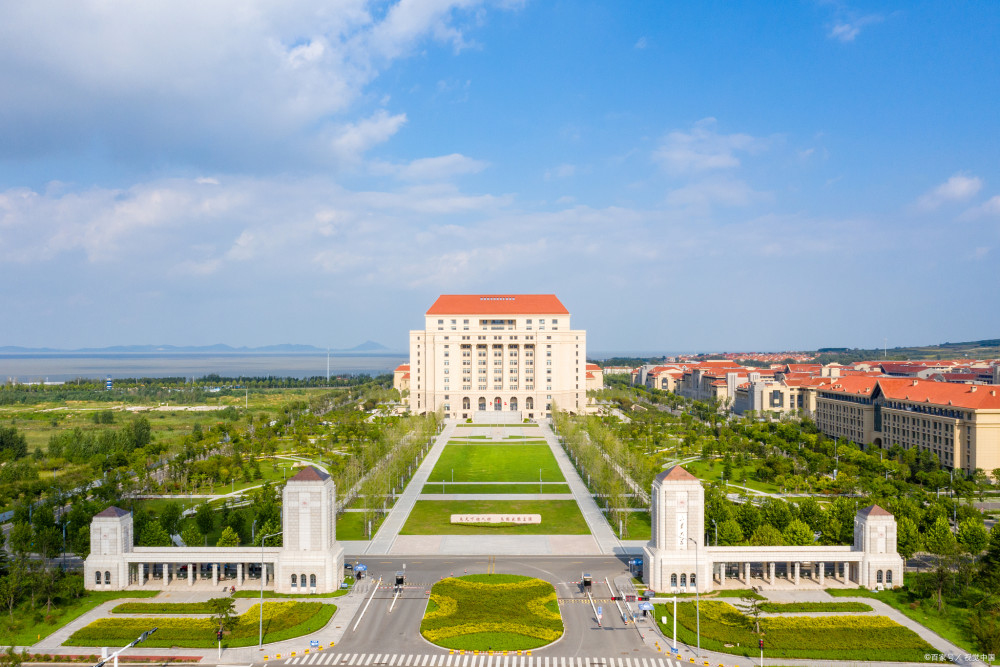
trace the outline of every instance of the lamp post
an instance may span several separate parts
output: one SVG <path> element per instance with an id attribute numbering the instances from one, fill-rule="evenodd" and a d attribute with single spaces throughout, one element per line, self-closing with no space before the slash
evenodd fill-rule
<path id="1" fill-rule="evenodd" d="M 714 540 L 715 546 L 718 546 L 718 534 L 717 523 L 715 519 L 712 519 L 712 523 L 714 528 L 715 534 L 715 538 Z"/>
<path id="2" fill-rule="evenodd" d="M 687 539 L 695 544 L 696 554 L 696 612 L 697 648 L 699 658 L 701 658 L 700 645 L 700 591 L 701 575 L 700 568 L 699 547 L 698 542 L 689 536 Z"/>
<path id="3" fill-rule="evenodd" d="M 266 566 L 264 560 L 264 544 L 267 538 L 281 535 L 283 531 L 278 532 L 262 536 L 261 545 L 261 571 L 260 575 L 261 579 L 261 591 L 259 625 L 259 650 L 262 650 L 263 624 L 264 585 L 264 582 L 266 578 Z"/>

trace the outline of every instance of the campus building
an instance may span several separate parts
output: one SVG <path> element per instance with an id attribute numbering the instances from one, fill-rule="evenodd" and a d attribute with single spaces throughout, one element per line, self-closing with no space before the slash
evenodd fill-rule
<path id="1" fill-rule="evenodd" d="M 112 506 L 93 517 L 91 527 L 91 552 L 84 564 L 85 588 L 92 590 L 121 590 L 131 587 L 147 587 L 166 588 L 172 584 L 192 586 L 198 581 L 242 587 L 250 577 L 258 588 L 263 575 L 265 588 L 286 593 L 325 593 L 337 590 L 343 578 L 344 548 L 336 541 L 335 486 L 329 474 L 310 466 L 305 467 L 287 482 L 282 493 L 282 546 L 244 547 L 140 547 L 133 545 L 133 519 L 131 513 Z"/>
<path id="2" fill-rule="evenodd" d="M 421 414 L 441 410 L 450 418 L 471 418 L 476 411 L 501 411 L 516 412 L 531 419 L 550 416 L 553 405 L 570 413 L 582 413 L 586 407 L 587 372 L 585 331 L 572 329 L 569 312 L 555 295 L 441 295 L 426 313 L 424 329 L 410 331 L 409 390 L 408 402 L 411 412 Z"/>
<path id="3" fill-rule="evenodd" d="M 651 504 L 652 538 L 644 550 L 643 579 L 647 586 L 656 592 L 707 592 L 727 584 L 727 579 L 736 579 L 738 587 L 824 588 L 828 579 L 849 587 L 863 586 L 872 589 L 901 585 L 903 581 L 903 561 L 896 551 L 896 522 L 893 515 L 875 504 L 859 510 L 854 520 L 854 545 L 847 546 L 705 546 L 704 491 L 700 481 L 680 466 L 674 466 L 658 475 L 653 482 Z"/>
<path id="4" fill-rule="evenodd" d="M 943 466 L 973 472 L 977 467 L 989 472 L 1000 466 L 1000 386 L 939 382 L 909 377 L 867 377 L 847 376 L 817 390 L 816 425 L 825 434 L 888 449 L 896 444 L 906 449 L 917 448 L 936 454 Z"/>

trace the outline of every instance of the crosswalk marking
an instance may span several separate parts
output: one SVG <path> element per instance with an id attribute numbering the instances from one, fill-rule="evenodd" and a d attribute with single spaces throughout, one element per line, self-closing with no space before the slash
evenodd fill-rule
<path id="1" fill-rule="evenodd" d="M 680 667 L 686 663 L 671 657 L 656 658 L 624 657 L 596 658 L 556 656 L 535 656 L 495 653 L 463 654 L 394 654 L 317 652 L 312 654 L 293 657 L 278 662 L 278 664 L 317 667 L 328 665 L 363 667 L 438 667 Z"/>

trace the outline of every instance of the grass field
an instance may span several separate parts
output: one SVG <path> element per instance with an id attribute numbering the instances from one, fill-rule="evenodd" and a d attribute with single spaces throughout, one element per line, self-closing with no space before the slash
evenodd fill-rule
<path id="1" fill-rule="evenodd" d="M 69 603 L 54 607 L 51 615 L 47 617 L 38 612 L 39 619 L 32 618 L 33 611 L 26 602 L 15 608 L 12 619 L 7 613 L 0 615 L 0 636 L 7 645 L 29 646 L 69 623 L 83 614 L 108 601 L 124 598 L 143 598 L 154 597 L 160 591 L 87 591 L 82 597 Z"/>
<path id="2" fill-rule="evenodd" d="M 345 512 L 337 517 L 336 532 L 338 540 L 368 540 L 367 529 L 365 522 L 365 514 L 362 512 Z M 378 513 L 372 523 L 372 536 L 376 533 L 379 527 L 384 520 L 385 515 Z"/>
<path id="3" fill-rule="evenodd" d="M 517 650 L 538 648 L 556 640 L 563 635 L 563 625 L 554 587 L 549 582 L 524 576 L 499 574 L 483 574 L 444 579 L 434 584 L 420 630 L 425 639 L 444 648 L 471 650 Z"/>
<path id="4" fill-rule="evenodd" d="M 700 460 L 686 461 L 683 465 L 686 470 L 700 479 L 709 482 L 719 482 L 724 468 L 721 460 L 716 461 L 714 466 L 710 466 L 709 462 Z M 747 474 L 746 487 L 767 493 L 778 493 L 781 489 L 774 484 L 759 482 L 750 478 L 749 469 L 743 469 Z M 731 480 L 727 480 L 727 484 L 743 486 L 743 478 L 739 468 L 734 468 L 734 473 L 740 476 Z M 734 486 L 730 492 L 740 493 L 740 489 Z"/>
<path id="5" fill-rule="evenodd" d="M 796 658 L 819 660 L 868 660 L 875 656 L 886 661 L 930 662 L 928 655 L 937 655 L 937 651 L 912 631 L 883 616 L 861 616 L 840 615 L 814 617 L 794 616 L 761 618 L 761 629 L 765 636 L 765 655 L 773 665 L 775 659 Z M 700 617 L 701 648 L 748 657 L 757 656 L 758 635 L 754 633 L 750 620 L 729 604 L 721 601 L 702 601 Z M 691 645 L 696 643 L 696 605 L 688 601 L 678 604 L 678 639 Z M 655 604 L 655 622 L 666 620 L 659 628 L 668 636 L 672 631 L 672 604 Z"/>
<path id="6" fill-rule="evenodd" d="M 868 604 L 850 601 L 852 602 L 808 602 L 788 603 L 766 602 L 759 605 L 762 611 L 768 613 L 804 613 L 827 612 L 870 612 L 874 609 Z"/>
<path id="7" fill-rule="evenodd" d="M 485 495 L 494 494 L 566 494 L 571 493 L 568 484 L 556 483 L 548 483 L 540 485 L 535 483 L 477 484 L 473 483 L 461 484 L 444 483 L 443 488 L 441 483 L 428 483 L 421 490 L 421 494 L 481 494 Z"/>
<path id="8" fill-rule="evenodd" d="M 626 513 L 624 521 L 625 535 L 620 535 L 618 530 L 619 526 L 613 515 L 605 514 L 605 517 L 608 521 L 616 535 L 621 539 L 630 540 L 647 540 L 651 539 L 651 517 L 649 511 L 642 511 L 640 512 L 630 512 Z"/>
<path id="9" fill-rule="evenodd" d="M 416 502 L 400 534 L 407 535 L 550 535 L 555 534 L 576 535 L 591 534 L 575 500 L 542 500 L 520 501 L 487 500 L 469 501 L 445 501 L 421 500 Z M 539 524 L 505 525 L 494 526 L 450 524 L 450 515 L 464 513 L 501 513 L 540 514 L 543 521 Z"/>
<path id="10" fill-rule="evenodd" d="M 971 653 L 979 654 L 983 652 L 979 647 L 970 627 L 968 610 L 945 604 L 939 613 L 933 600 L 921 600 L 913 595 L 905 588 L 889 589 L 879 592 L 862 589 L 826 589 L 826 592 L 836 597 L 864 597 L 882 601 L 910 618 Z"/>
<path id="11" fill-rule="evenodd" d="M 538 427 L 538 423 L 525 423 L 503 424 L 490 424 L 468 423 L 458 423 L 457 427 L 484 428 L 500 427 L 511 428 L 525 428 Z"/>
<path id="12" fill-rule="evenodd" d="M 561 482 L 565 480 L 548 445 L 520 445 L 447 445 L 428 479 L 428 483 L 445 481 L 466 482 L 496 481 L 509 482 L 521 482 L 544 481 Z"/>

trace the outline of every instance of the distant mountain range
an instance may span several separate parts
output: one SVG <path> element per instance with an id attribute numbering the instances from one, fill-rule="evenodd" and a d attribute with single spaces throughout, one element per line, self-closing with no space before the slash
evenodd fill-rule
<path id="1" fill-rule="evenodd" d="M 311 345 L 291 344 L 282 344 L 257 347 L 235 347 L 222 343 L 213 345 L 199 346 L 150 345 L 129 345 L 98 348 L 62 349 L 52 348 L 34 348 L 18 346 L 0 346 L 0 355 L 69 354 L 77 355 L 84 354 L 100 355 L 107 354 L 160 355 L 181 354 L 214 354 L 218 355 L 235 354 L 245 355 L 286 354 L 306 354 L 310 355 L 325 354 L 328 350 Z M 377 354 L 393 353 L 390 349 L 379 343 L 370 340 L 351 348 L 330 349 L 330 353 Z"/>

